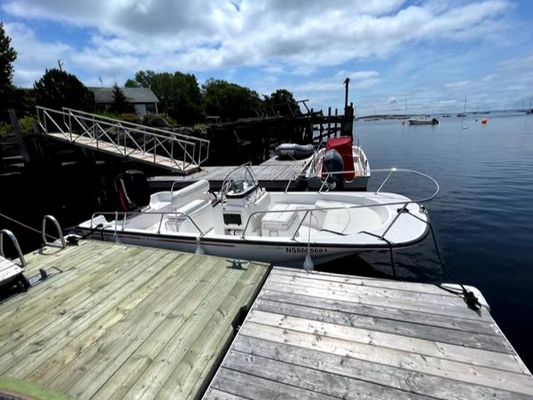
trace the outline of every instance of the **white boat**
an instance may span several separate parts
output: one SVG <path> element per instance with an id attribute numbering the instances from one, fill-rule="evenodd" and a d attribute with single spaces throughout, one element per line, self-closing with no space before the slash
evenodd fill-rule
<path id="1" fill-rule="evenodd" d="M 283 144 L 276 148 L 276 156 L 264 163 L 264 165 L 281 165 L 285 162 L 300 159 L 305 162 L 302 174 L 302 178 L 307 182 L 307 187 L 312 190 L 318 190 L 325 184 L 330 184 L 334 182 L 336 190 L 366 190 L 371 173 L 369 161 L 362 148 L 358 145 L 353 145 L 352 137 L 340 137 L 327 140 L 326 145 L 315 151 L 311 145 Z M 331 162 L 325 162 L 329 157 Z M 338 156 L 333 155 L 336 151 Z"/>
<path id="2" fill-rule="evenodd" d="M 357 145 L 352 145 L 352 138 L 338 138 L 328 140 L 326 146 L 318 150 L 313 159 L 304 173 L 308 186 L 312 190 L 319 190 L 326 181 L 334 181 L 337 189 L 352 191 L 353 190 L 366 190 L 371 174 L 370 165 L 366 155 L 361 147 Z M 325 163 L 331 150 L 337 151 L 342 158 L 343 162 L 342 169 L 340 166 L 336 169 L 329 165 L 325 167 Z M 335 179 L 338 177 L 342 179 Z"/>
<path id="3" fill-rule="evenodd" d="M 163 191 L 151 195 L 149 205 L 136 212 L 118 212 L 94 213 L 91 219 L 78 225 L 80 234 L 96 239 L 240 259 L 263 261 L 278 265 L 303 266 L 305 260 L 307 268 L 344 256 L 372 250 L 381 250 L 412 245 L 422 240 L 428 233 L 428 217 L 424 207 L 410 199 L 398 194 L 378 192 L 268 192 L 260 187 L 249 166 L 242 166 L 228 174 L 219 193 L 214 194 L 209 191 L 209 181 L 203 180 L 177 191 Z"/>

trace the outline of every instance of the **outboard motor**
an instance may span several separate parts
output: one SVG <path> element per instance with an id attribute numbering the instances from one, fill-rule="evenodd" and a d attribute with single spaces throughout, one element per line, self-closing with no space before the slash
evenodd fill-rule
<path id="1" fill-rule="evenodd" d="M 149 204 L 150 200 L 150 194 L 147 180 L 143 172 L 135 170 L 129 170 L 115 177 L 114 183 L 118 196 L 120 207 L 123 211 L 132 211 L 137 210 Z"/>
<path id="2" fill-rule="evenodd" d="M 332 149 L 326 151 L 323 158 L 323 169 L 325 173 L 329 172 L 334 173 L 328 179 L 328 183 L 334 183 L 334 188 L 342 189 L 344 186 L 344 176 L 340 172 L 344 171 L 344 165 L 343 158 L 337 150 Z"/>

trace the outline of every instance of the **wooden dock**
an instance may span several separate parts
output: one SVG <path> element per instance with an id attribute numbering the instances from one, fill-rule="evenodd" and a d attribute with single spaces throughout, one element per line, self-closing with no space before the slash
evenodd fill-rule
<path id="1" fill-rule="evenodd" d="M 255 165 L 251 167 L 254 174 L 262 186 L 269 190 L 284 190 L 291 180 L 291 189 L 298 184 L 301 173 L 311 160 L 311 158 L 307 158 L 303 160 L 298 160 L 278 162 L 274 160 L 268 160 L 259 165 Z M 186 176 L 168 175 L 170 176 L 155 176 L 148 179 L 150 189 L 155 191 L 170 190 L 173 184 L 176 190 L 185 187 L 202 179 L 209 180 L 211 190 L 219 190 L 226 176 L 238 166 L 204 166 L 200 171 L 194 172 Z"/>
<path id="2" fill-rule="evenodd" d="M 26 256 L 28 277 L 36 274 L 42 267 L 51 277 L 26 291 L 0 303 L 0 398 L 3 392 L 46 394 L 50 390 L 61 393 L 69 398 L 90 399 L 132 398 L 155 399 L 195 399 L 202 395 L 233 338 L 236 329 L 260 288 L 270 268 L 263 264 L 244 262 L 241 267 L 221 258 L 84 240 L 77 246 L 70 246 L 65 249 L 47 248 L 40 254 L 36 252 Z"/>
<path id="3" fill-rule="evenodd" d="M 484 399 L 533 399 L 533 377 L 487 311 L 483 309 L 478 313 L 468 308 L 462 298 L 433 285 L 401 282 L 274 268 L 270 274 L 206 393 L 205 399 Z"/>

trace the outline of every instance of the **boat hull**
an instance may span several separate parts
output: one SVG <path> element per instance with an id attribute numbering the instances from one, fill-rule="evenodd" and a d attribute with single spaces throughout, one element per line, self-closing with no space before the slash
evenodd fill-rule
<path id="1" fill-rule="evenodd" d="M 276 242 L 260 240 L 244 240 L 239 238 L 223 240 L 203 237 L 199 243 L 197 238 L 192 236 L 187 237 L 152 233 L 142 233 L 125 230 L 115 232 L 111 229 L 94 230 L 78 227 L 78 234 L 91 239 L 155 248 L 165 249 L 237 259 L 250 260 L 292 267 L 303 267 L 306 256 L 309 253 L 315 266 L 343 257 L 371 251 L 389 250 L 389 246 L 385 241 L 381 244 L 367 245 L 316 243 L 306 243 L 295 241 L 284 241 Z M 408 247 L 421 241 L 427 236 L 428 230 L 424 234 L 410 243 L 392 244 L 392 248 Z"/>

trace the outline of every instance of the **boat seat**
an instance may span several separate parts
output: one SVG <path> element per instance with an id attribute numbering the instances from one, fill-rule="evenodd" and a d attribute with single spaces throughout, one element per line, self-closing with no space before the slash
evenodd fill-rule
<path id="1" fill-rule="evenodd" d="M 325 210 L 323 211 L 325 215 L 322 226 L 320 230 L 343 234 L 350 225 L 351 219 L 351 215 L 350 210 L 346 208 L 346 204 L 341 202 L 329 201 L 318 200 L 315 204 L 316 207 L 323 208 L 344 207 L 344 208 L 333 210 Z"/>
<path id="2" fill-rule="evenodd" d="M 298 227 L 299 219 L 298 212 L 294 211 L 290 211 L 288 212 L 274 212 L 265 214 L 261 221 L 262 235 L 265 236 L 292 236 Z M 277 211 L 292 210 L 291 205 L 286 203 L 276 203 L 269 211 Z"/>
<path id="3" fill-rule="evenodd" d="M 321 210 L 317 209 L 310 212 L 305 217 L 305 212 L 303 211 L 299 213 L 299 219 L 306 217 L 302 224 L 302 226 L 310 227 L 317 230 L 321 230 L 326 216 L 326 211 Z M 306 210 L 315 207 L 319 207 L 318 205 L 298 204 L 290 204 L 288 209 L 302 210 Z"/>
<path id="4" fill-rule="evenodd" d="M 165 228 L 169 231 L 173 231 L 198 233 L 198 231 L 190 219 L 204 232 L 213 228 L 212 208 L 210 200 L 196 199 L 175 210 L 178 213 L 173 215 L 171 211 L 167 216 L 165 222 Z"/>

